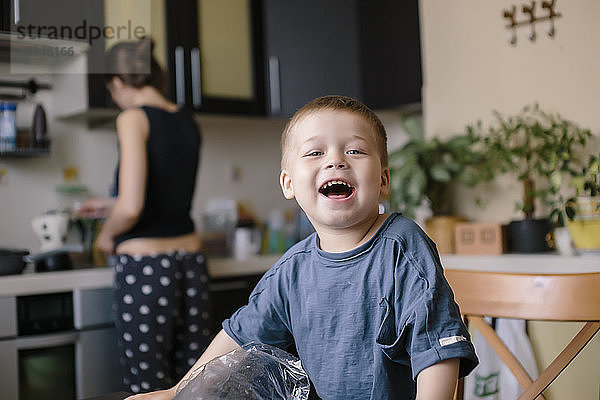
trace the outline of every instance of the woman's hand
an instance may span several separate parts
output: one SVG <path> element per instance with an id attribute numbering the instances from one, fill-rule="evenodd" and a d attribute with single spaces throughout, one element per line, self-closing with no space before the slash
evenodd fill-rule
<path id="1" fill-rule="evenodd" d="M 114 239 L 111 235 L 107 234 L 105 230 L 103 229 L 98 236 L 96 240 L 96 247 L 104 253 L 108 255 L 114 254 Z"/>
<path id="2" fill-rule="evenodd" d="M 90 218 L 105 218 L 109 216 L 113 206 L 115 202 L 115 198 L 90 198 L 82 203 L 76 208 L 77 214 L 83 217 Z"/>
<path id="3" fill-rule="evenodd" d="M 169 388 L 171 389 L 157 391 L 143 394 L 139 394 L 128 397 L 124 400 L 170 400 L 174 398 L 176 393 L 176 387 Z"/>

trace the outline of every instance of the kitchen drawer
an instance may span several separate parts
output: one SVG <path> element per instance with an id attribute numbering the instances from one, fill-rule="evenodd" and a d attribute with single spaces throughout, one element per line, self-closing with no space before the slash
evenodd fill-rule
<path id="1" fill-rule="evenodd" d="M 82 329 L 96 326 L 112 324 L 114 319 L 112 307 L 113 299 L 113 292 L 112 288 L 99 288 L 97 289 L 75 289 L 73 293 L 74 325 L 75 329 Z"/>
<path id="2" fill-rule="evenodd" d="M 221 323 L 228 318 L 240 307 L 247 304 L 250 294 L 262 276 L 263 275 L 254 275 L 244 277 L 221 279 L 215 279 L 211 282 L 210 289 L 212 295 L 214 308 L 213 310 L 214 320 L 214 331 L 217 332 L 221 329 Z"/>

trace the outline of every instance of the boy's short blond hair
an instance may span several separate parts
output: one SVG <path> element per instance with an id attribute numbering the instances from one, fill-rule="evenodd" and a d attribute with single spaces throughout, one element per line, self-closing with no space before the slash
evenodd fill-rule
<path id="1" fill-rule="evenodd" d="M 339 111 L 344 111 L 356 114 L 360 116 L 372 126 L 375 135 L 375 139 L 383 168 L 388 166 L 387 139 L 387 135 L 383 124 L 373 111 L 365 105 L 359 101 L 350 97 L 337 95 L 329 95 L 314 99 L 298 110 L 287 123 L 282 133 L 281 140 L 281 168 L 285 168 L 290 133 L 299 121 L 309 115 L 322 110 Z"/>

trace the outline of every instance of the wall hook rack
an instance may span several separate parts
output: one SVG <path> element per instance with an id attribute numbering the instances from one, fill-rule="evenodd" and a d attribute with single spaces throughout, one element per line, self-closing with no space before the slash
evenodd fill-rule
<path id="1" fill-rule="evenodd" d="M 8 100 L 24 100 L 27 96 L 36 94 L 40 90 L 47 90 L 51 89 L 51 85 L 38 82 L 33 78 L 26 81 L 14 81 L 0 80 L 0 88 L 20 89 L 20 93 L 10 92 L 5 92 L 7 93 L 0 92 L 0 98 Z"/>
<path id="2" fill-rule="evenodd" d="M 530 41 L 535 41 L 537 37 L 535 27 L 537 23 L 547 21 L 546 33 L 548 37 L 553 38 L 555 35 L 555 19 L 562 17 L 562 14 L 556 11 L 556 0 L 545 0 L 541 2 L 541 8 L 545 13 L 545 15 L 538 15 L 536 10 L 537 2 L 533 0 L 521 5 L 520 11 L 526 18 L 518 20 L 518 10 L 516 5 L 512 5 L 511 8 L 503 10 L 502 16 L 510 22 L 505 27 L 509 30 L 508 41 L 513 47 L 517 42 L 517 36 L 516 32 L 518 27 L 527 26 L 529 30 L 527 35 Z"/>

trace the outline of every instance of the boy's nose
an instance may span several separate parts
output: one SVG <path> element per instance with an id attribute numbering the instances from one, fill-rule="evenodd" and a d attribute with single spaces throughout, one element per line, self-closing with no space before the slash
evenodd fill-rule
<path id="1" fill-rule="evenodd" d="M 328 163 L 327 168 L 328 169 L 342 169 L 346 167 L 345 163 L 341 161 L 337 161 L 339 162 L 334 162 Z"/>

